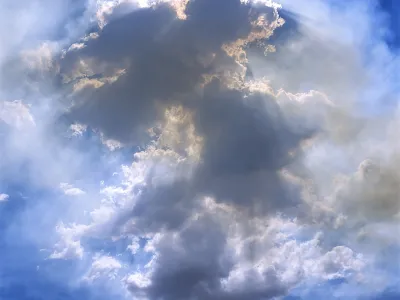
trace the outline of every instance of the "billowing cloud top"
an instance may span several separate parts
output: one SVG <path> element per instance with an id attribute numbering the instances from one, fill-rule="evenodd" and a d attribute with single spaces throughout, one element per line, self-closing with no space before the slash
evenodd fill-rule
<path id="1" fill-rule="evenodd" d="M 397 89 L 398 52 L 389 41 L 388 12 L 374 1 L 352 1 L 344 5 L 321 0 L 299 1 L 242 0 L 80 1 L 67 0 L 6 2 L 0 5 L 0 36 L 5 45 L 0 52 L 0 131 L 2 138 L 0 168 L 0 299 L 25 299 L 262 300 L 267 299 L 386 299 L 399 297 L 400 195 Z"/>

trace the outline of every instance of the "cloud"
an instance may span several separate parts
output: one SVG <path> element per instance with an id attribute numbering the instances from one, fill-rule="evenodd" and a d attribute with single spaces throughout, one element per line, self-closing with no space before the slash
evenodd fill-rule
<path id="1" fill-rule="evenodd" d="M 130 143 L 140 131 L 144 131 L 152 126 L 162 110 L 180 100 L 175 98 L 179 95 L 192 92 L 196 86 L 204 81 L 203 76 L 209 73 L 221 63 L 236 64 L 221 49 L 222 44 L 232 42 L 241 37 L 245 37 L 250 31 L 249 6 L 241 5 L 239 1 L 221 1 L 216 5 L 209 1 L 193 1 L 188 4 L 186 11 L 190 17 L 186 20 L 176 19 L 176 13 L 167 5 L 160 5 L 155 8 L 147 8 L 135 11 L 107 24 L 97 39 L 88 41 L 85 47 L 66 56 L 61 63 L 63 76 L 76 80 L 86 80 L 87 76 L 96 77 L 112 76 L 117 69 L 125 69 L 124 74 L 114 83 L 95 88 L 89 88 L 78 95 L 79 102 L 71 110 L 69 117 L 77 121 L 84 119 L 86 123 L 101 130 L 107 137 Z M 122 27 L 134 28 L 129 32 L 129 45 L 126 38 L 119 33 Z M 230 11 L 224 19 L 220 19 L 220 11 Z M 147 28 L 145 35 L 140 29 L 142 26 Z M 84 64 L 85 70 L 79 71 Z M 116 100 L 110 102 L 110 97 Z M 214 12 L 207 16 L 209 11 Z"/>
<path id="2" fill-rule="evenodd" d="M 349 249 L 345 247 L 337 247 L 324 254 L 319 245 L 318 236 L 308 241 L 300 243 L 292 239 L 293 235 L 299 228 L 295 222 L 273 217 L 269 222 L 268 227 L 261 221 L 257 229 L 250 232 L 243 228 L 243 222 L 236 223 L 236 229 L 232 222 L 231 215 L 221 207 L 216 206 L 212 199 L 208 199 L 206 204 L 213 206 L 208 208 L 205 214 L 189 221 L 179 232 L 162 234 L 154 237 L 150 248 L 155 249 L 156 253 L 153 260 L 147 265 L 148 271 L 147 276 L 142 275 L 140 282 L 131 278 L 127 283 L 132 292 L 139 295 L 145 291 L 153 300 L 161 296 L 167 299 L 183 299 L 200 296 L 206 299 L 229 299 L 270 298 L 284 294 L 291 288 L 306 278 L 314 278 L 318 280 L 329 278 L 350 276 L 352 272 L 358 273 L 364 267 L 364 262 Z M 204 235 L 209 225 L 213 228 L 212 234 Z M 250 261 L 248 255 L 253 256 Z M 184 289 L 181 282 L 185 282 Z M 262 228 L 268 228 L 267 232 Z"/>
<path id="3" fill-rule="evenodd" d="M 271 299 L 288 296 L 310 297 L 326 286 L 333 298 L 350 299 L 378 295 L 397 280 L 395 267 L 388 267 L 388 261 L 394 262 L 399 239 L 394 236 L 399 220 L 398 191 L 398 110 L 384 111 L 383 99 L 397 99 L 394 87 L 397 58 L 383 42 L 384 18 L 372 3 L 351 2 L 344 7 L 319 0 L 309 2 L 282 0 L 282 6 L 271 1 L 210 0 L 120 1 L 76 2 L 61 0 L 49 4 L 50 18 L 41 21 L 42 9 L 34 3 L 28 6 L 33 17 L 14 25 L 21 29 L 0 54 L 1 97 L 0 114 L 2 136 L 0 173 L 1 198 L 13 197 L 0 207 L 0 228 L 9 260 L 3 273 L 24 272 L 17 263 L 25 249 L 33 249 L 30 263 L 47 284 L 52 273 L 62 274 L 53 282 L 69 292 L 84 289 L 88 296 L 121 299 Z M 8 12 L 30 14 L 20 2 L 14 5 L 2 4 Z M 12 276 L 7 285 L 16 286 L 18 275 Z M 23 190 L 27 197 L 14 197 Z M 20 253 L 7 250 L 19 246 Z M 6 37 L 3 25 L 0 35 Z"/>
<path id="4" fill-rule="evenodd" d="M 11 102 L 9 101 L 4 101 L 0 103 L 1 107 L 0 112 L 0 119 L 6 124 L 17 129 L 21 129 L 23 127 L 30 126 L 34 126 L 35 124 L 33 117 L 30 113 L 28 107 L 24 105 L 21 101 L 16 100 Z"/>
<path id="5" fill-rule="evenodd" d="M 262 198 L 267 194 L 271 194 L 271 200 L 277 197 L 284 199 L 281 203 L 295 203 L 295 193 L 288 192 L 277 172 L 292 161 L 289 153 L 295 151 L 301 141 L 310 137 L 318 128 L 306 128 L 302 131 L 293 132 L 283 117 L 272 96 L 248 92 L 240 88 L 231 89 L 226 86 L 244 84 L 242 58 L 236 61 L 236 52 L 256 41 L 268 38 L 276 27 L 280 26 L 276 9 L 268 8 L 252 11 L 251 5 L 233 1 L 221 1 L 217 5 L 209 1 L 194 1 L 188 3 L 186 10 L 187 20 L 177 19 L 175 13 L 167 5 L 159 5 L 154 8 L 138 10 L 109 22 L 96 39 L 89 41 L 85 47 L 66 56 L 61 63 L 65 68 L 61 70 L 68 76 L 78 72 L 83 60 L 88 72 L 81 80 L 89 76 L 109 76 L 117 68 L 124 68 L 125 72 L 112 84 L 90 87 L 78 94 L 79 102 L 74 104 L 68 117 L 99 129 L 108 137 L 124 143 L 142 143 L 147 128 L 154 127 L 165 109 L 180 107 L 192 118 L 191 124 L 185 126 L 195 128 L 195 133 L 203 141 L 199 154 L 202 161 L 192 181 L 185 183 L 190 187 L 192 195 L 187 196 L 181 183 L 172 191 L 171 198 L 185 200 L 181 197 L 194 197 L 195 193 L 212 194 L 222 201 L 255 201 L 259 204 L 252 205 L 253 211 L 275 209 L 276 204 Z M 134 29 L 130 32 L 131 43 L 120 46 L 123 40 L 118 33 L 120 27 L 138 28 L 139 24 L 149 29 L 144 34 Z M 230 13 L 223 20 L 218 16 L 227 9 Z M 204 25 L 219 29 L 205 32 Z M 212 11 L 204 23 L 207 11 Z M 141 131 L 141 136 L 136 135 L 135 130 Z M 237 48 L 231 48 L 238 41 Z M 230 81 L 237 75 L 237 79 Z"/>
<path id="6" fill-rule="evenodd" d="M 106 276 L 111 279 L 115 277 L 116 277 L 118 270 L 122 268 L 122 267 L 121 263 L 116 260 L 115 258 L 108 256 L 100 256 L 95 258 L 87 275 L 87 280 L 94 280 L 102 276 Z"/>
<path id="7" fill-rule="evenodd" d="M 84 191 L 69 184 L 65 183 L 61 183 L 60 185 L 60 189 L 66 194 L 64 195 L 71 196 L 75 196 L 84 195 L 85 193 Z"/>
<path id="8" fill-rule="evenodd" d="M 381 166 L 370 160 L 366 160 L 361 163 L 356 173 L 348 179 L 344 179 L 342 184 L 339 183 L 334 197 L 338 198 L 334 202 L 341 206 L 343 210 L 353 215 L 360 214 L 362 218 L 368 219 L 370 222 L 374 219 L 381 220 L 389 220 L 399 214 L 399 204 L 397 200 L 398 190 L 398 176 L 395 170 L 391 170 L 390 166 Z M 352 198 L 350 202 L 349 196 Z"/>
<path id="9" fill-rule="evenodd" d="M 8 201 L 9 197 L 9 195 L 5 194 L 1 193 L 3 194 L 0 194 L 0 202 L 3 202 Z"/>
<path id="10" fill-rule="evenodd" d="M 287 294 L 295 287 L 312 281 L 325 282 L 333 280 L 356 281 L 370 260 L 362 258 L 359 242 L 349 239 L 365 220 L 387 220 L 391 211 L 395 215 L 395 195 L 378 180 L 375 185 L 361 180 L 359 188 L 351 175 L 339 192 L 336 180 L 340 173 L 348 172 L 376 150 L 365 145 L 377 137 L 371 129 L 375 126 L 386 130 L 389 122 L 360 113 L 356 108 L 364 90 L 377 76 L 370 73 L 380 62 L 363 63 L 364 39 L 354 35 L 348 27 L 355 21 L 347 17 L 358 8 L 368 11 L 368 7 L 355 4 L 342 12 L 349 23 L 331 23 L 339 12 L 320 1 L 314 1 L 311 13 L 294 4 L 288 4 L 282 20 L 276 6 L 269 3 L 244 3 L 240 1 L 192 1 L 186 4 L 185 17 L 178 15 L 172 3 L 163 3 L 121 14 L 116 6 L 96 38 L 88 40 L 60 59 L 61 73 L 72 104 L 66 118 L 100 131 L 105 140 L 117 141 L 119 147 L 143 146 L 135 153 L 133 163 L 124 167 L 123 185 L 108 188 L 107 199 L 94 209 L 83 233 L 76 233 L 73 239 L 133 236 L 148 239 L 146 248 L 136 247 L 135 254 L 143 251 L 154 257 L 139 271 L 123 279 L 134 296 L 153 299 L 225 299 L 270 298 Z M 269 227 L 278 213 L 295 219 L 296 226 L 329 232 L 326 238 L 313 237 L 301 242 L 294 232 L 289 238 L 280 232 L 262 238 L 261 228 Z M 359 20 L 362 38 L 372 36 L 374 29 L 369 26 L 369 16 Z M 349 233 L 333 239 L 330 231 L 348 229 Z M 387 202 L 375 205 L 381 186 Z M 90 251 L 90 245 L 85 245 L 85 251 Z M 176 284 L 185 281 L 184 288 Z M 376 209 L 381 206 L 382 214 Z"/>

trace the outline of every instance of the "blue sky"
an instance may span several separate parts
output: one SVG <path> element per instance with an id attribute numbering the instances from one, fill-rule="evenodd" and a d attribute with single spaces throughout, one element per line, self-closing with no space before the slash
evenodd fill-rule
<path id="1" fill-rule="evenodd" d="M 381 7 L 384 11 L 384 12 L 388 14 L 389 31 L 389 35 L 387 40 L 388 46 L 392 47 L 393 51 L 398 51 L 398 47 L 400 42 L 399 31 L 400 33 L 400 25 L 398 17 L 399 11 L 399 5 L 396 1 L 392 0 L 381 0 L 380 3 Z"/>
<path id="2" fill-rule="evenodd" d="M 397 129 L 400 119 L 398 108 L 398 76 L 400 37 L 400 2 L 393 0 L 368 1 L 292 0 L 273 1 L 205 0 L 163 0 L 159 4 L 143 1 L 5 0 L 0 6 L 0 101 L 0 300 L 37 300 L 138 299 L 142 300 L 224 299 L 228 300 L 295 299 L 399 299 L 400 262 L 399 251 L 400 210 L 398 200 L 400 182 Z"/>

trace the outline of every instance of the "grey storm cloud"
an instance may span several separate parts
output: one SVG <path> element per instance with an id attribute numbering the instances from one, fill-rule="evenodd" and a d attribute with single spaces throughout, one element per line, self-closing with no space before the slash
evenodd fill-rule
<path id="1" fill-rule="evenodd" d="M 174 241 L 167 237 L 158 244 L 158 258 L 151 277 L 152 284 L 144 289 L 133 284 L 128 286 L 134 295 L 144 294 L 150 299 L 268 299 L 285 293 L 288 287 L 280 281 L 272 270 L 265 273 L 262 285 L 255 284 L 234 292 L 225 291 L 221 285 L 221 279 L 228 277 L 233 265 L 227 254 L 226 233 L 216 221 L 204 217 L 191 224 L 189 220 L 195 211 L 200 211 L 199 197 L 212 196 L 219 202 L 229 204 L 244 212 L 248 217 L 272 215 L 279 211 L 288 211 L 301 202 L 299 187 L 283 179 L 279 173 L 282 168 L 291 166 L 300 154 L 300 143 L 312 137 L 320 129 L 307 127 L 302 130 L 290 126 L 274 95 L 251 91 L 240 86 L 244 80 L 229 81 L 231 72 L 240 74 L 245 66 L 224 50 L 223 46 L 250 39 L 249 47 L 257 47 L 255 40 L 266 42 L 269 35 L 258 32 L 253 23 L 264 14 L 273 21 L 273 8 L 259 10 L 238 0 L 192 0 L 186 5 L 186 20 L 179 19 L 169 5 L 160 4 L 153 7 L 134 11 L 109 21 L 96 38 L 90 39 L 82 48 L 68 51 L 59 63 L 62 76 L 72 90 L 70 98 L 74 103 L 65 116 L 70 120 L 86 124 L 103 132 L 106 137 L 127 144 L 139 144 L 146 139 L 147 131 L 163 118 L 165 110 L 171 106 L 180 106 L 191 115 L 195 132 L 201 139 L 199 164 L 191 174 L 164 184 L 152 184 L 152 174 L 148 175 L 134 206 L 116 217 L 107 231 L 140 234 L 156 233 L 164 230 L 176 232 L 180 241 Z M 100 80 L 113 77 L 121 69 L 117 79 L 111 83 Z M 261 34 L 258 38 L 250 40 L 251 35 Z M 235 50 L 242 50 L 246 45 L 239 45 Z M 82 88 L 75 88 L 85 82 Z"/>
<path id="2" fill-rule="evenodd" d="M 212 300 L 217 299 L 269 299 L 286 293 L 288 287 L 279 280 L 273 270 L 262 273 L 263 281 L 261 285 L 256 282 L 256 274 L 245 274 L 247 278 L 247 287 L 232 291 L 223 290 L 221 279 L 228 277 L 235 263 L 230 255 L 225 232 L 216 216 L 206 215 L 180 229 L 178 237 L 168 234 L 162 237 L 157 246 L 160 252 L 154 271 L 151 278 L 153 284 L 145 291 L 151 299 L 208 299 Z M 140 289 L 133 283 L 128 286 L 134 294 Z"/>
<path id="3" fill-rule="evenodd" d="M 292 131 L 285 121 L 273 99 L 257 94 L 244 98 L 244 94 L 240 91 L 233 91 L 222 88 L 219 82 L 213 82 L 205 88 L 203 96 L 195 101 L 194 116 L 193 124 L 203 138 L 203 146 L 201 152 L 201 162 L 189 179 L 181 179 L 171 184 L 156 186 L 149 184 L 144 188 L 143 192 L 128 218 L 134 216 L 140 220 L 140 227 L 150 231 L 164 227 L 171 228 L 179 228 L 194 209 L 198 209 L 198 204 L 194 199 L 202 195 L 215 197 L 217 201 L 229 203 L 252 215 L 256 214 L 260 215 L 273 214 L 278 210 L 284 211 L 300 203 L 299 187 L 283 179 L 278 172 L 281 168 L 290 166 L 296 159 L 295 155 L 290 155 L 289 151 L 298 148 L 299 142 L 311 136 L 313 132 L 308 129 L 301 133 Z"/>
<path id="4" fill-rule="evenodd" d="M 261 213 L 272 212 L 295 204 L 297 200 L 295 190 L 290 188 L 290 184 L 284 182 L 277 173 L 282 168 L 291 165 L 296 159 L 295 155 L 290 155 L 290 151 L 297 150 L 301 141 L 311 137 L 314 132 L 306 129 L 302 132 L 295 132 L 289 127 L 273 97 L 255 93 L 247 97 L 240 91 L 225 90 L 217 84 L 211 84 L 205 88 L 203 99 L 198 100 L 200 107 L 196 109 L 195 119 L 194 123 L 201 136 L 204 136 L 204 147 L 202 151 L 203 164 L 199 169 L 195 179 L 199 189 L 204 193 L 215 195 L 218 200 L 226 200 L 241 205 L 243 210 L 249 207 Z"/>
<path id="5" fill-rule="evenodd" d="M 167 5 L 162 5 L 152 8 L 137 10 L 112 21 L 106 26 L 97 39 L 90 40 L 82 50 L 68 53 L 61 63 L 61 73 L 74 72 L 81 59 L 87 58 L 94 59 L 93 64 L 107 64 L 109 69 L 128 66 L 124 73 L 113 85 L 105 85 L 95 90 L 85 90 L 78 97 L 79 104 L 71 110 L 69 117 L 75 120 L 84 122 L 103 131 L 106 136 L 126 142 L 130 142 L 139 134 L 152 125 L 151 121 L 159 116 L 159 107 L 173 104 L 175 95 L 192 92 L 197 84 L 202 81 L 202 75 L 211 73 L 215 63 L 209 61 L 214 56 L 226 56 L 221 49 L 222 45 L 246 36 L 250 31 L 249 15 L 250 7 L 237 1 L 190 1 L 186 9 L 188 20 L 178 20 L 173 10 Z"/>
<path id="6" fill-rule="evenodd" d="M 294 132 L 287 124 L 273 96 L 257 93 L 248 93 L 241 89 L 227 89 L 223 79 L 212 79 L 206 82 L 206 76 L 217 75 L 220 69 L 234 70 L 239 68 L 239 62 L 222 50 L 221 46 L 246 38 L 253 32 L 252 23 L 260 15 L 266 12 L 265 8 L 259 10 L 238 1 L 197 1 L 188 2 L 186 9 L 187 20 L 177 19 L 174 11 L 167 5 L 160 5 L 153 8 L 138 10 L 110 21 L 96 39 L 90 40 L 83 49 L 69 52 L 61 62 L 61 71 L 68 75 L 76 72 L 82 60 L 86 59 L 93 69 L 107 70 L 126 67 L 125 72 L 115 82 L 94 88 L 90 85 L 75 94 L 76 100 L 67 117 L 99 129 L 108 137 L 126 143 L 139 143 L 156 120 L 161 118 L 165 108 L 171 105 L 182 105 L 192 113 L 196 133 L 205 139 L 201 155 L 202 163 L 193 180 L 186 184 L 192 192 L 192 197 L 197 193 L 214 195 L 219 199 L 247 206 L 251 203 L 258 203 L 263 214 L 296 202 L 295 191 L 291 191 L 280 179 L 276 172 L 295 159 L 288 152 L 296 149 L 301 141 L 311 137 L 318 128 Z M 141 208 L 140 204 L 137 211 L 150 210 L 154 212 L 155 208 Z M 170 197 L 174 203 L 183 197 Z M 92 79 L 105 74 L 93 74 Z M 267 16 L 272 16 L 272 8 Z M 276 204 L 274 199 L 281 199 Z"/>

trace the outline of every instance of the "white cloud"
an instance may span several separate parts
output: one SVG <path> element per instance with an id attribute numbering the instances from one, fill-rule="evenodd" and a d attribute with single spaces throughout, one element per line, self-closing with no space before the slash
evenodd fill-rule
<path id="1" fill-rule="evenodd" d="M 117 277 L 118 272 L 122 267 L 121 263 L 113 257 L 109 256 L 106 256 L 98 255 L 93 258 L 93 260 L 92 264 L 87 274 L 84 279 L 87 280 L 92 281 L 100 278 L 105 277 L 109 279 L 113 279 Z"/>
<path id="2" fill-rule="evenodd" d="M 131 244 L 126 248 L 132 252 L 132 254 L 136 254 L 139 250 L 140 248 L 139 239 L 136 237 L 134 237 Z"/>
<path id="3" fill-rule="evenodd" d="M 82 136 L 85 131 L 87 130 L 87 126 L 82 124 L 76 123 L 70 125 L 70 130 L 72 131 L 72 135 L 75 136 Z"/>
<path id="4" fill-rule="evenodd" d="M 69 188 L 64 191 L 65 194 L 71 196 L 77 196 L 85 194 L 85 192 L 78 188 Z"/>
<path id="5" fill-rule="evenodd" d="M 70 196 L 77 196 L 84 195 L 85 193 L 84 191 L 78 188 L 74 187 L 74 186 L 67 183 L 62 183 L 60 184 L 60 188 L 64 193 L 65 195 Z"/>
<path id="6" fill-rule="evenodd" d="M 7 124 L 17 129 L 21 129 L 36 125 L 33 116 L 31 115 L 29 107 L 25 105 L 22 101 L 16 100 L 11 102 L 9 101 L 0 101 L 0 119 Z"/>
<path id="7" fill-rule="evenodd" d="M 51 259 L 82 259 L 84 252 L 80 242 L 81 241 L 67 240 L 65 238 L 62 244 L 58 243 L 55 246 L 55 248 L 59 248 L 61 250 L 56 250 L 48 257 Z"/>
<path id="8" fill-rule="evenodd" d="M 126 284 L 130 286 L 130 287 L 134 286 L 140 289 L 146 288 L 146 287 L 150 286 L 151 282 L 151 281 L 145 274 L 141 273 L 136 273 L 129 275 L 126 279 Z"/>
<path id="9" fill-rule="evenodd" d="M 119 149 L 123 147 L 123 144 L 120 142 L 116 140 L 110 139 L 104 139 L 104 137 L 102 137 L 102 142 L 110 151 L 114 151 Z"/>
<path id="10" fill-rule="evenodd" d="M 54 249 L 53 253 L 48 257 L 51 259 L 82 259 L 84 252 L 84 248 L 82 247 L 80 239 L 87 230 L 87 226 L 83 225 L 79 225 L 73 224 L 69 227 L 66 227 L 62 222 L 57 225 L 56 230 L 61 237 L 59 242 L 54 245 Z"/>
<path id="11" fill-rule="evenodd" d="M 226 290 L 238 292 L 249 284 L 248 276 L 252 275 L 252 284 L 262 286 L 267 284 L 265 274 L 274 274 L 275 279 L 289 289 L 303 282 L 312 281 L 322 282 L 329 279 L 346 277 L 356 275 L 362 272 L 365 264 L 361 257 L 345 246 L 339 246 L 327 251 L 320 244 L 321 234 L 315 235 L 312 239 L 303 241 L 298 240 L 304 229 L 295 221 L 286 220 L 278 217 L 270 219 L 263 227 L 262 223 L 257 225 L 262 227 L 258 228 L 259 235 L 249 236 L 232 236 L 230 242 L 232 249 L 236 249 L 235 266 L 228 277 L 222 281 Z M 268 228 L 263 232 L 262 228 Z M 247 257 L 250 253 L 251 258 Z"/>
<path id="12" fill-rule="evenodd" d="M 8 201 L 9 197 L 9 195 L 7 194 L 2 193 L 1 195 L 0 193 L 0 202 L 4 202 Z"/>
<path id="13" fill-rule="evenodd" d="M 260 4 L 277 9 L 282 7 L 282 6 L 278 1 L 266 0 L 241 0 L 242 4 L 243 3 L 249 4 L 248 3 Z"/>
<path id="14" fill-rule="evenodd" d="M 320 259 L 319 264 L 320 269 L 323 273 L 323 277 L 329 279 L 342 278 L 347 277 L 346 272 L 360 272 L 366 265 L 366 261 L 364 261 L 361 254 L 356 254 L 350 249 L 344 246 L 337 246 L 330 251 L 324 254 L 324 256 Z"/>
<path id="15" fill-rule="evenodd" d="M 54 63 L 54 55 L 56 44 L 44 43 L 35 49 L 22 50 L 21 57 L 24 64 L 31 70 L 39 72 L 41 74 L 46 74 L 46 72 L 55 73 L 58 71 Z"/>

